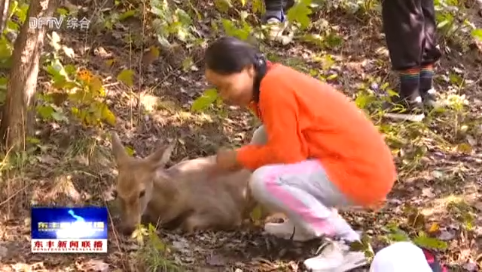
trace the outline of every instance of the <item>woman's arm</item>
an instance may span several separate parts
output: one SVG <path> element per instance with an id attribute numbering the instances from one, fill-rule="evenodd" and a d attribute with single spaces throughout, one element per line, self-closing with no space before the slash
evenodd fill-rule
<path id="1" fill-rule="evenodd" d="M 252 145 L 247 145 L 237 150 L 237 161 L 246 168 L 253 170 L 268 164 L 285 163 L 295 163 L 306 159 L 307 155 L 302 146 L 300 131 L 298 123 L 298 108 L 294 93 L 289 90 L 274 90 L 266 89 L 261 92 L 260 105 L 263 123 L 267 132 L 268 138 L 267 144 L 262 146 Z M 273 76 L 264 80 L 276 80 Z M 269 81 L 264 83 L 270 85 Z"/>

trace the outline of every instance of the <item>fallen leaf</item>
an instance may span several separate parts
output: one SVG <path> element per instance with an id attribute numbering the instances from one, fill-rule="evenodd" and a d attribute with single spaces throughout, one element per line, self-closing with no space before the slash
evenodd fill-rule
<path id="1" fill-rule="evenodd" d="M 468 135 L 466 136 L 468 144 L 472 146 L 476 146 L 477 144 L 477 140 L 473 137 L 470 135 Z"/>
<path id="2" fill-rule="evenodd" d="M 469 261 L 469 262 L 463 265 L 463 267 L 466 271 L 471 272 L 473 272 L 478 271 L 478 267 L 476 263 L 471 261 Z"/>
<path id="3" fill-rule="evenodd" d="M 439 225 L 437 224 L 439 223 L 432 223 L 432 224 L 429 229 L 428 231 L 429 233 L 433 233 L 439 231 L 440 229 Z"/>
<path id="4" fill-rule="evenodd" d="M 40 156 L 37 158 L 40 163 L 44 163 L 50 165 L 54 165 L 58 164 L 58 160 L 55 158 L 51 156 L 47 155 L 42 155 L 44 156 Z"/>
<path id="5" fill-rule="evenodd" d="M 173 241 L 171 247 L 175 249 L 180 252 L 186 253 L 190 253 L 191 252 L 189 242 L 185 239 L 182 238 L 176 241 Z"/>
<path id="6" fill-rule="evenodd" d="M 8 253 L 8 249 L 6 247 L 0 246 L 0 260 L 5 257 L 6 257 Z"/>
<path id="7" fill-rule="evenodd" d="M 478 202 L 473 205 L 475 209 L 476 208 L 478 211 L 482 212 L 482 202 Z"/>
<path id="8" fill-rule="evenodd" d="M 457 146 L 457 151 L 458 151 L 462 153 L 468 154 L 472 153 L 473 149 L 473 148 L 470 144 L 466 143 L 462 143 Z"/>
<path id="9" fill-rule="evenodd" d="M 106 263 L 102 260 L 90 260 L 86 263 L 84 268 L 85 268 L 88 270 L 92 270 L 98 272 L 106 272 L 110 271 L 109 266 L 110 265 Z"/>
<path id="10" fill-rule="evenodd" d="M 429 198 L 432 198 L 436 195 L 433 193 L 433 189 L 429 187 L 422 189 L 422 195 Z"/>
<path id="11" fill-rule="evenodd" d="M 206 263 L 213 266 L 226 266 L 226 260 L 222 257 L 224 256 L 216 255 L 211 255 L 206 258 Z"/>
<path id="12" fill-rule="evenodd" d="M 440 171 L 432 171 L 432 174 L 433 178 L 438 179 L 443 179 L 444 175 L 444 173 Z"/>
<path id="13" fill-rule="evenodd" d="M 65 46 L 62 46 L 62 50 L 64 51 L 65 55 L 71 58 L 74 58 L 75 57 L 75 53 L 73 49 L 69 47 Z"/>
<path id="14" fill-rule="evenodd" d="M 109 59 L 105 61 L 105 65 L 108 67 L 110 67 L 115 63 L 115 59 Z"/>
<path id="15" fill-rule="evenodd" d="M 438 238 L 439 239 L 444 241 L 451 240 L 456 236 L 452 233 L 447 231 L 442 231 Z"/>
<path id="16" fill-rule="evenodd" d="M 423 235 L 415 237 L 412 241 L 419 246 L 428 248 L 430 249 L 445 250 L 447 247 L 448 246 L 446 242 L 438 239 L 433 238 Z"/>
<path id="17" fill-rule="evenodd" d="M 402 203 L 402 201 L 401 200 L 392 198 L 393 199 L 387 199 L 387 202 L 394 205 L 401 205 Z"/>

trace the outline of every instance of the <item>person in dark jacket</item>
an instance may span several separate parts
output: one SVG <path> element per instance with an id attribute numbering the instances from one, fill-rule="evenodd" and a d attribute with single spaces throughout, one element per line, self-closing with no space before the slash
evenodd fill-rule
<path id="1" fill-rule="evenodd" d="M 396 99 L 392 99 L 392 103 L 402 105 L 397 107 L 391 105 L 386 115 L 393 118 L 415 121 L 420 121 L 425 117 L 424 112 L 425 107 L 429 107 L 436 106 L 436 91 L 433 89 L 434 65 L 441 57 L 441 51 L 437 48 L 436 33 L 436 26 L 434 4 L 434 0 L 382 0 L 382 12 L 383 26 L 392 67 L 395 71 L 399 72 L 400 87 L 398 91 L 400 96 Z"/>

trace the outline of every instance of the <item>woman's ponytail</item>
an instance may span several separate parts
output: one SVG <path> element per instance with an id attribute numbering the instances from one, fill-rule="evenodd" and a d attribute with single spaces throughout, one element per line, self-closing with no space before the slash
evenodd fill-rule
<path id="1" fill-rule="evenodd" d="M 253 100 L 257 103 L 259 102 L 260 92 L 260 85 L 262 80 L 266 74 L 267 72 L 267 62 L 266 58 L 263 54 L 259 53 L 258 53 L 254 55 L 254 59 L 253 64 L 256 74 L 255 79 L 254 77 L 253 94 Z"/>

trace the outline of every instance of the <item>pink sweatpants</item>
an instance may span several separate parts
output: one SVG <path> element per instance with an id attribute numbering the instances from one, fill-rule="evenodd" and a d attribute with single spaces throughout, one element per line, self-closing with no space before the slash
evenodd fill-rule
<path id="1" fill-rule="evenodd" d="M 283 212 L 297 226 L 317 236 L 323 236 L 336 237 L 351 241 L 359 240 L 359 234 L 353 230 L 349 224 L 332 209 L 351 206 L 350 202 L 336 187 L 329 179 L 323 167 L 318 160 L 307 160 L 302 162 L 294 164 L 282 164 L 265 166 L 258 169 L 254 172 L 250 181 L 250 188 L 253 195 L 259 203 L 276 212 Z M 267 138 L 263 127 L 259 127 L 255 132 L 251 143 L 261 145 L 265 143 Z"/>

